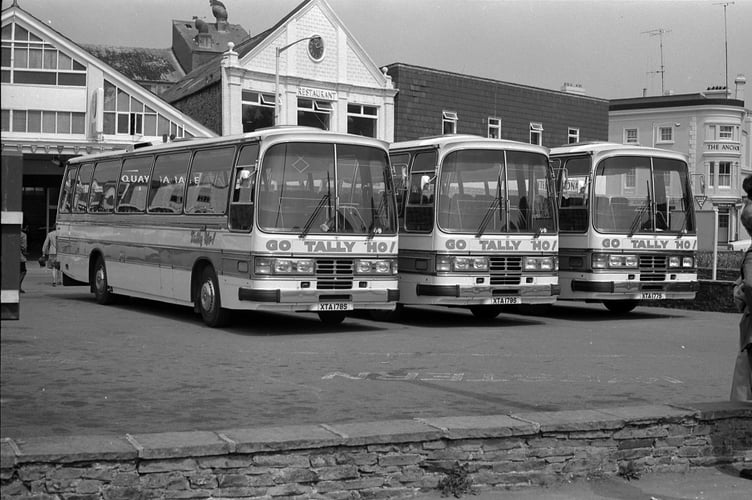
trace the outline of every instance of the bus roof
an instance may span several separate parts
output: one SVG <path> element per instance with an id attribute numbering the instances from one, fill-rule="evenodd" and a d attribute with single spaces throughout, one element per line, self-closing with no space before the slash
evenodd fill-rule
<path id="1" fill-rule="evenodd" d="M 551 148 L 550 153 L 552 158 L 565 155 L 590 155 L 600 157 L 604 156 L 623 155 L 646 156 L 658 156 L 677 159 L 687 162 L 689 158 L 684 154 L 676 151 L 665 149 L 627 144 L 608 142 L 585 142 L 572 144 Z"/>
<path id="2" fill-rule="evenodd" d="M 363 144 L 386 149 L 389 143 L 378 139 L 357 135 L 327 131 L 313 127 L 295 126 L 279 126 L 260 129 L 255 131 L 238 135 L 209 138 L 179 139 L 171 142 L 154 144 L 139 148 L 106 152 L 72 158 L 68 163 L 79 163 L 119 156 L 125 154 L 139 154 L 160 151 L 167 151 L 184 148 L 188 146 L 209 146 L 247 142 L 255 139 L 276 141 L 281 140 L 291 140 L 335 142 L 354 144 Z"/>
<path id="3" fill-rule="evenodd" d="M 457 146 L 462 146 L 478 148 L 507 149 L 514 149 L 540 153 L 548 155 L 549 149 L 545 147 L 532 144 L 509 140 L 488 138 L 476 135 L 468 134 L 447 134 L 420 138 L 415 140 L 396 142 L 390 145 L 390 152 L 396 152 L 403 150 L 435 147 L 438 148 L 445 148 Z"/>

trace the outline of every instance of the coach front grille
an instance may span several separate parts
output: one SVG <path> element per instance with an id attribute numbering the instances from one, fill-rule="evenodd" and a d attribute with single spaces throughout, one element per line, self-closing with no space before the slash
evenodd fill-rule
<path id="1" fill-rule="evenodd" d="M 493 256 L 489 258 L 490 282 L 491 285 L 515 285 L 520 283 L 522 274 L 522 256 Z"/>
<path id="2" fill-rule="evenodd" d="M 316 269 L 315 273 L 317 281 L 317 289 L 324 290 L 352 289 L 353 284 L 353 261 L 348 259 L 316 259 Z"/>
<path id="3" fill-rule="evenodd" d="M 661 281 L 665 280 L 665 274 L 667 271 L 667 256 L 654 254 L 648 254 L 644 255 L 639 255 L 639 263 L 640 281 Z"/>

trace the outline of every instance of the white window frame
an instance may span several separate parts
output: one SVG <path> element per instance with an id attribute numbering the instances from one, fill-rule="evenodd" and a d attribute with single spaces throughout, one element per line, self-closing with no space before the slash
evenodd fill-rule
<path id="1" fill-rule="evenodd" d="M 530 138 L 529 143 L 538 145 L 542 147 L 543 139 L 543 133 L 544 129 L 542 123 L 536 122 L 530 122 L 530 132 L 529 136 Z"/>
<path id="2" fill-rule="evenodd" d="M 734 129 L 735 129 L 734 125 L 723 124 L 719 124 L 717 128 L 718 137 L 717 138 L 718 141 L 734 141 Z"/>
<path id="3" fill-rule="evenodd" d="M 375 137 L 378 135 L 378 120 L 379 110 L 377 106 L 367 105 L 355 103 L 347 103 L 347 114 L 348 118 L 352 117 L 355 118 L 372 120 L 374 124 L 373 126 Z M 350 133 L 349 127 L 347 132 Z"/>
<path id="4" fill-rule="evenodd" d="M 712 187 L 711 188 L 715 187 L 715 162 L 711 160 L 708 164 L 708 187 Z"/>
<path id="5" fill-rule="evenodd" d="M 501 119 L 497 117 L 488 117 L 487 122 L 488 123 L 487 130 L 487 137 L 494 139 L 501 139 Z"/>
<path id="6" fill-rule="evenodd" d="M 656 130 L 656 144 L 674 144 L 674 131 L 673 126 L 658 126 Z M 663 136 L 665 132 L 666 136 Z"/>
<path id="7" fill-rule="evenodd" d="M 568 127 L 568 133 L 567 131 L 568 139 L 568 144 L 571 144 L 580 142 L 580 128 Z"/>
<path id="8" fill-rule="evenodd" d="M 457 130 L 458 116 L 456 112 L 444 110 L 442 113 L 442 134 L 456 134 Z"/>
<path id="9" fill-rule="evenodd" d="M 625 175 L 625 188 L 632 189 L 636 188 L 636 172 L 634 168 L 631 168 Z"/>
<path id="10" fill-rule="evenodd" d="M 733 166 L 731 161 L 718 161 L 718 188 L 731 188 L 731 178 L 732 174 Z"/>
<path id="11" fill-rule="evenodd" d="M 623 144 L 639 144 L 639 130 L 636 128 L 625 128 L 623 132 Z M 631 140 L 632 132 L 634 136 L 634 140 Z"/>

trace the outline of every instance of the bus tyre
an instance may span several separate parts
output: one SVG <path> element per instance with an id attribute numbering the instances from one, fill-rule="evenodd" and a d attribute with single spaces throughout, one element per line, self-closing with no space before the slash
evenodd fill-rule
<path id="1" fill-rule="evenodd" d="M 205 324 L 211 328 L 224 326 L 229 322 L 230 314 L 228 310 L 221 307 L 221 301 L 218 280 L 214 271 L 211 267 L 207 267 L 202 271 L 200 286 L 198 292 L 197 302 L 199 311 Z"/>
<path id="2" fill-rule="evenodd" d="M 604 306 L 610 311 L 619 314 L 624 314 L 628 313 L 637 307 L 639 300 L 609 300 L 607 301 L 603 301 Z"/>
<path id="3" fill-rule="evenodd" d="M 115 296 L 111 291 L 108 283 L 106 267 L 103 257 L 101 256 L 97 258 L 94 269 L 93 280 L 93 291 L 95 295 L 96 302 L 103 305 L 112 304 L 115 300 Z"/>
<path id="4" fill-rule="evenodd" d="M 341 311 L 328 311 L 324 312 L 318 312 L 319 318 L 324 324 L 332 326 L 341 324 L 344 320 L 346 316 L 346 313 Z"/>
<path id="5" fill-rule="evenodd" d="M 501 312 L 501 307 L 497 306 L 487 305 L 481 305 L 479 306 L 471 306 L 470 310 L 475 317 L 479 319 L 489 320 L 497 317 Z"/>

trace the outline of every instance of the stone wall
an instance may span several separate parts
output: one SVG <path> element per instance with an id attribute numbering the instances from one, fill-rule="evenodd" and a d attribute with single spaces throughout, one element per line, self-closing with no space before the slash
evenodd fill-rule
<path id="1" fill-rule="evenodd" d="M 186 499 L 215 498 L 314 498 L 329 499 L 406 498 L 430 490 L 442 489 L 446 493 L 529 487 L 585 477 L 620 475 L 633 477 L 643 472 L 688 471 L 695 467 L 752 464 L 752 404 L 721 402 L 686 406 L 664 405 L 488 416 L 432 418 L 364 423 L 348 423 L 200 432 L 45 438 L 4 438 L 2 442 L 2 499 L 58 499 L 99 500 L 162 498 Z"/>
<path id="2" fill-rule="evenodd" d="M 700 287 L 694 300 L 676 300 L 644 301 L 642 305 L 658 307 L 721 312 L 738 313 L 734 305 L 732 296 L 733 290 L 733 281 L 727 281 L 699 280 Z"/>

